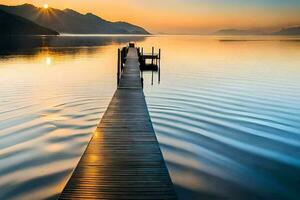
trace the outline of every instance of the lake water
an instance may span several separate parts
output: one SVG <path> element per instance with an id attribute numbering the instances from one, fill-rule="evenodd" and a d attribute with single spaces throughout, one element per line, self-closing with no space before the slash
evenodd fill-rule
<path id="1" fill-rule="evenodd" d="M 144 73 L 144 89 L 152 121 L 179 198 L 184 199 L 299 199 L 300 192 L 300 38 L 292 37 L 245 36 L 241 37 L 199 36 L 108 36 L 102 37 L 61 36 L 57 37 L 8 38 L 0 42 L 0 199 L 55 199 L 64 187 L 92 135 L 116 88 L 116 78 L 117 48 L 125 45 L 130 41 L 134 41 L 148 52 L 153 45 L 162 49 L 161 80 L 159 84 L 157 74 L 153 73 L 153 85 L 151 72 Z"/>

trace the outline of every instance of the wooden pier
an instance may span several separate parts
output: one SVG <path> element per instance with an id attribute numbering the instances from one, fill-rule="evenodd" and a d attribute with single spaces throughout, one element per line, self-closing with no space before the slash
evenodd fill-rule
<path id="1" fill-rule="evenodd" d="M 118 87 L 107 109 L 79 163 L 59 198 L 60 199 L 177 199 L 176 195 L 157 140 L 148 111 L 142 87 L 139 64 L 138 49 L 132 46 L 126 50 L 127 55 L 125 64 L 118 73 Z M 119 64 L 121 59 L 119 58 Z"/>
<path id="2" fill-rule="evenodd" d="M 152 52 L 150 53 L 144 53 L 144 49 L 139 49 L 139 55 L 140 69 L 143 71 L 156 71 L 160 70 L 160 64 L 161 54 L 161 50 L 159 49 L 158 53 L 155 53 L 154 47 L 152 47 Z M 150 63 L 147 63 L 147 61 L 150 61 Z"/>

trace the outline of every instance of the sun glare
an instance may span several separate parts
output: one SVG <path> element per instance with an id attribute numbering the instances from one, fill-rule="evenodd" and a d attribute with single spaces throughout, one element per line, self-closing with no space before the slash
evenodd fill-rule
<path id="1" fill-rule="evenodd" d="M 51 57 L 46 57 L 46 65 L 51 65 L 52 64 L 52 60 Z"/>
<path id="2" fill-rule="evenodd" d="M 48 9 L 49 5 L 48 7 L 48 4 L 45 4 L 43 5 L 44 9 Z"/>

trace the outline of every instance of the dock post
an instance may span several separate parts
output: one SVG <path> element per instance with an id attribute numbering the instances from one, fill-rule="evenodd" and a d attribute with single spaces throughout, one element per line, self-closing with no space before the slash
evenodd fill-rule
<path id="1" fill-rule="evenodd" d="M 152 47 L 152 56 L 151 61 L 152 67 L 154 63 L 153 64 L 154 61 L 154 57 L 153 59 L 154 55 L 154 47 Z"/>
<path id="2" fill-rule="evenodd" d="M 158 74 L 158 82 L 160 85 L 160 78 L 161 72 L 160 74 L 161 70 L 160 72 L 161 68 L 161 49 L 159 49 L 159 59 L 158 63 L 159 61 L 158 68 L 159 68 L 158 71 L 159 69 Z"/>
<path id="3" fill-rule="evenodd" d="M 119 48 L 118 51 L 118 57 L 117 72 L 117 85 L 119 85 L 120 77 L 120 69 L 121 57 L 120 59 L 121 53 Z"/>
<path id="4" fill-rule="evenodd" d="M 161 49 L 159 49 L 159 59 L 161 59 Z"/>
<path id="5" fill-rule="evenodd" d="M 152 76 L 151 85 L 153 85 L 154 75 L 153 69 L 152 71 Z"/>

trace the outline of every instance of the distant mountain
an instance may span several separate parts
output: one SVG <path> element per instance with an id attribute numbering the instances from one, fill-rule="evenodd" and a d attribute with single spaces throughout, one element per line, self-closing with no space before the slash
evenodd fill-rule
<path id="1" fill-rule="evenodd" d="M 232 29 L 223 29 L 218 31 L 214 34 L 221 35 L 265 35 L 265 33 L 261 31 L 253 30 L 248 30 Z"/>
<path id="2" fill-rule="evenodd" d="M 300 35 L 300 26 L 296 26 L 298 27 L 294 27 L 284 28 L 279 31 L 274 33 L 276 35 Z"/>
<path id="3" fill-rule="evenodd" d="M 34 22 L 44 27 L 48 27 L 61 33 L 78 34 L 149 34 L 146 30 L 140 27 L 124 22 L 111 22 L 103 19 L 91 13 L 81 14 L 73 10 L 69 9 L 61 10 L 53 8 L 44 9 L 36 7 L 30 4 L 23 4 L 25 5 L 14 6 L 10 6 L 0 5 L 0 9 L 13 14 L 18 15 Z"/>
<path id="4" fill-rule="evenodd" d="M 59 33 L 55 31 L 43 27 L 36 24 L 35 23 L 28 20 L 19 16 L 8 13 L 1 10 L 0 11 L 0 35 L 58 35 Z"/>
<path id="5" fill-rule="evenodd" d="M 294 26 L 296 27 L 283 28 L 279 31 L 270 33 L 262 32 L 263 31 L 249 30 L 231 29 L 223 29 L 216 32 L 215 34 L 220 35 L 300 35 L 300 26 Z"/>

